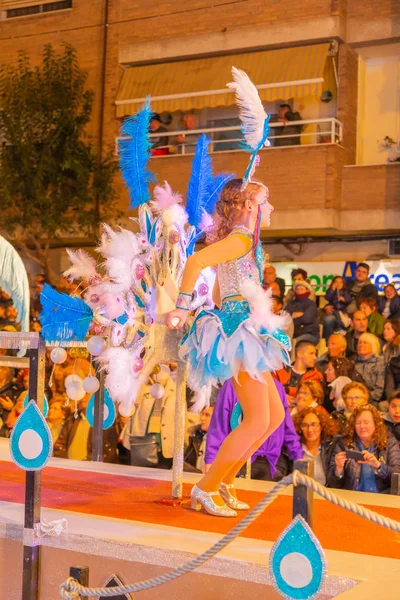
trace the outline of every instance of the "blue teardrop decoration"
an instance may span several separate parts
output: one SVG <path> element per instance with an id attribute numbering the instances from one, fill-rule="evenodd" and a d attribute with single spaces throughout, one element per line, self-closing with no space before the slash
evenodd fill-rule
<path id="1" fill-rule="evenodd" d="M 107 388 L 104 388 L 104 408 L 103 429 L 105 430 L 110 428 L 113 424 L 116 418 L 116 412 L 115 405 L 111 397 Z M 94 425 L 94 407 L 95 397 L 96 396 L 92 395 L 88 403 L 86 413 L 86 417 L 91 427 L 95 426 Z"/>
<path id="2" fill-rule="evenodd" d="M 46 396 L 44 396 L 43 413 L 44 418 L 46 418 L 48 414 L 49 407 L 48 402 Z M 27 392 L 23 405 L 24 409 L 26 408 L 29 402 L 29 392 Z"/>
<path id="3" fill-rule="evenodd" d="M 230 424 L 231 429 L 234 430 L 241 423 L 243 416 L 243 414 L 241 406 L 239 402 L 237 402 L 234 407 L 231 415 Z"/>
<path id="4" fill-rule="evenodd" d="M 10 438 L 10 450 L 13 461 L 21 468 L 27 471 L 34 471 L 41 470 L 51 457 L 52 451 L 52 437 L 48 426 L 44 417 L 34 401 L 30 401 L 25 409 L 16 422 Z"/>
<path id="5" fill-rule="evenodd" d="M 326 575 L 326 561 L 324 553 L 316 537 L 304 519 L 298 515 L 278 538 L 271 551 L 269 563 L 270 576 L 277 591 L 287 600 L 307 600 L 316 598 L 319 594 Z"/>

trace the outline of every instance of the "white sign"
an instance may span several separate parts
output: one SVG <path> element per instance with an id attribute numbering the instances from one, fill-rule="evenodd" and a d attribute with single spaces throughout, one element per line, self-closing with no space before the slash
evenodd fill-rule
<path id="1" fill-rule="evenodd" d="M 347 280 L 354 279 L 357 262 L 353 261 L 345 262 L 336 261 L 334 262 L 322 262 L 274 263 L 278 276 L 285 280 L 288 287 L 291 283 L 291 273 L 293 269 L 300 268 L 305 270 L 317 294 L 322 295 L 326 292 L 333 278 L 337 275 L 343 276 Z M 400 260 L 383 260 L 379 261 L 365 261 L 370 267 L 370 276 L 371 282 L 375 284 L 379 292 L 383 292 L 383 287 L 388 283 L 393 283 L 398 291 L 400 290 Z"/>

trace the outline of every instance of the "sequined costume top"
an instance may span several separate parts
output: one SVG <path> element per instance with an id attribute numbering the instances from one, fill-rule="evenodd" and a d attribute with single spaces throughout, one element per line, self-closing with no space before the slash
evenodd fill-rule
<path id="1" fill-rule="evenodd" d="M 236 296 L 240 296 L 243 283 L 249 280 L 256 282 L 260 282 L 260 272 L 259 267 L 253 255 L 252 248 L 247 252 L 238 258 L 219 264 L 217 270 L 221 299 L 224 300 Z M 248 236 L 252 241 L 252 233 L 245 227 L 237 227 L 230 235 L 238 233 Z"/>

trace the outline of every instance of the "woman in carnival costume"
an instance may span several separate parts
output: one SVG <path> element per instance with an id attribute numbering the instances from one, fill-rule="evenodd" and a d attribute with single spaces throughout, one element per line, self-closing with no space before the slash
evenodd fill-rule
<path id="1" fill-rule="evenodd" d="M 243 421 L 226 438 L 209 470 L 191 492 L 192 509 L 199 510 L 203 507 L 210 515 L 234 517 L 237 510 L 245 510 L 250 507 L 237 499 L 233 482 L 239 470 L 248 459 L 282 422 L 284 417 L 283 406 L 270 374 L 289 362 L 290 340 L 284 332 L 285 318 L 273 314 L 271 296 L 262 290 L 263 263 L 259 232 L 260 225 L 269 226 L 273 208 L 269 201 L 268 188 L 260 182 L 251 180 L 257 153 L 263 145 L 267 145 L 268 121 L 256 89 L 243 72 L 233 69 L 234 81 L 230 86 L 235 89 L 244 125 L 243 131 L 252 154 L 248 169 L 243 179 L 233 179 L 224 186 L 215 208 L 213 235 L 215 242 L 188 258 L 184 272 L 176 307 L 167 317 L 167 325 L 171 328 L 182 328 L 187 321 L 193 288 L 202 270 L 210 266 L 217 266 L 218 291 L 215 300 L 221 310 L 203 310 L 197 316 L 189 332 L 182 340 L 180 353 L 181 359 L 190 361 L 189 384 L 195 391 L 231 379 L 243 411 Z"/>

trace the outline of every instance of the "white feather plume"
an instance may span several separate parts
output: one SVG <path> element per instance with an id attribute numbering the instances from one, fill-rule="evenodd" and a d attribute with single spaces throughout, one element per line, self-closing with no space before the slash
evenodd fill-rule
<path id="1" fill-rule="evenodd" d="M 163 211 L 162 215 L 162 219 L 163 223 L 167 226 L 171 226 L 175 224 L 181 228 L 186 224 L 188 220 L 188 216 L 186 211 L 184 207 L 180 204 L 174 204 L 169 208 Z"/>
<path id="2" fill-rule="evenodd" d="M 89 280 L 97 275 L 96 266 L 96 261 L 86 252 L 82 249 L 75 251 L 68 249 L 66 250 L 72 264 L 63 274 L 66 277 L 72 282 L 81 278 Z"/>
<path id="3" fill-rule="evenodd" d="M 272 290 L 268 290 L 264 291 L 262 287 L 250 279 L 241 285 L 241 292 L 244 298 L 249 302 L 251 310 L 250 319 L 257 328 L 264 327 L 271 333 L 277 329 L 287 330 L 290 325 L 290 316 L 286 313 L 278 315 L 273 312 L 272 305 Z"/>
<path id="4" fill-rule="evenodd" d="M 135 376 L 133 368 L 134 357 L 130 351 L 122 347 L 109 347 L 99 357 L 103 368 L 106 370 L 105 384 L 113 400 L 117 402 L 122 402 L 125 404 L 132 404 L 135 402 L 138 390 L 138 380 Z"/>
<path id="5" fill-rule="evenodd" d="M 190 412 L 199 413 L 205 408 L 208 408 L 210 405 L 210 401 L 212 392 L 212 388 L 210 384 L 209 384 L 202 387 L 193 397 L 193 401 L 189 408 Z"/>
<path id="6" fill-rule="evenodd" d="M 121 258 L 128 262 L 136 255 L 141 252 L 136 235 L 130 231 L 122 228 L 118 231 L 114 231 L 111 227 L 106 224 L 103 224 L 104 232 L 101 239 L 101 243 L 97 251 L 105 257 Z"/>
<path id="7" fill-rule="evenodd" d="M 164 181 L 164 186 L 157 185 L 154 189 L 153 194 L 154 200 L 150 204 L 153 211 L 156 214 L 169 209 L 176 204 L 182 202 L 182 197 L 180 194 L 173 191 L 167 181 Z"/>
<path id="8" fill-rule="evenodd" d="M 235 99 L 239 109 L 239 115 L 242 125 L 242 129 L 247 145 L 254 150 L 256 149 L 262 140 L 264 133 L 264 122 L 268 115 L 265 111 L 263 106 L 257 89 L 245 72 L 232 66 L 232 74 L 234 81 L 226 85 L 235 92 Z"/>

